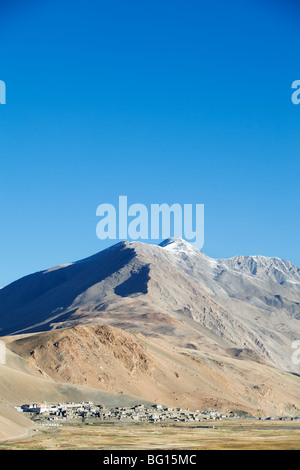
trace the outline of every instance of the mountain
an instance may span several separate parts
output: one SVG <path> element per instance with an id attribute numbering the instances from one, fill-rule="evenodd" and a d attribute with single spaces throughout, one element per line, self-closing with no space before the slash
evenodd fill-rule
<path id="1" fill-rule="evenodd" d="M 63 374 L 68 369 L 67 362 L 71 368 L 73 363 L 67 355 L 66 340 L 57 352 L 62 355 L 57 358 L 56 366 L 61 363 L 63 357 L 64 366 L 60 371 L 60 380 L 56 380 L 50 377 L 53 358 L 53 355 L 49 355 L 48 363 L 42 362 L 41 364 L 49 373 L 43 371 L 36 365 L 39 361 L 38 350 L 42 350 L 43 344 L 49 346 L 45 337 L 36 334 L 34 346 L 37 351 L 36 356 L 29 353 L 27 347 L 32 344 L 33 339 L 30 335 L 25 342 L 25 336 L 21 337 L 15 336 L 1 338 L 6 345 L 6 364 L 0 364 L 0 441 L 9 439 L 26 437 L 33 434 L 37 425 L 24 414 L 16 411 L 15 406 L 30 403 L 46 402 L 51 403 L 74 402 L 92 401 L 108 407 L 125 406 L 133 406 L 138 402 L 147 405 L 153 404 L 153 400 L 149 401 L 122 393 L 115 393 L 111 390 L 107 391 L 104 386 L 102 389 L 88 386 L 89 382 L 84 380 L 76 384 L 76 375 L 72 376 L 75 383 L 68 381 L 68 376 Z M 53 339 L 54 345 L 59 339 L 56 335 Z M 86 372 L 82 364 L 82 375 Z M 13 349 L 18 350 L 19 354 L 13 353 Z M 48 332 L 55 335 L 58 331 Z M 59 330 L 62 336 L 64 330 Z M 65 353 L 61 352 L 65 347 Z M 73 335 L 70 334 L 70 341 Z M 76 363 L 74 369 L 76 370 Z"/>
<path id="2" fill-rule="evenodd" d="M 184 348 L 229 354 L 238 350 L 240 354 L 255 357 L 280 369 L 298 373 L 298 367 L 292 363 L 292 341 L 300 339 L 300 269 L 287 261 L 259 256 L 236 257 L 229 259 L 213 259 L 183 240 L 170 238 L 159 245 L 152 245 L 139 242 L 121 242 L 95 255 L 77 262 L 29 275 L 0 290 L 0 332 L 2 336 L 36 332 L 92 323 L 111 325 L 131 332 L 137 331 L 147 336 L 161 338 L 170 343 Z"/>
<path id="3" fill-rule="evenodd" d="M 154 402 L 174 406 L 225 411 L 242 410 L 255 415 L 300 415 L 300 389 L 299 366 L 292 361 L 292 342 L 300 339 L 300 269 L 288 261 L 260 256 L 239 256 L 229 259 L 213 259 L 183 240 L 169 238 L 158 246 L 136 242 L 121 242 L 97 254 L 76 262 L 32 274 L 16 281 L 0 290 L 0 337 L 6 346 L 6 363 L 0 365 L 0 439 L 22 436 L 32 429 L 32 422 L 16 412 L 13 407 L 28 402 L 84 401 L 90 400 L 117 406 Z"/>
<path id="4" fill-rule="evenodd" d="M 87 324 L 39 333 L 11 336 L 4 339 L 9 355 L 21 368 L 23 381 L 19 372 L 19 397 L 28 390 L 30 384 L 36 400 L 56 400 L 58 383 L 64 388 L 64 394 L 69 397 L 81 394 L 86 390 L 86 396 L 91 396 L 91 390 L 98 391 L 98 400 L 109 400 L 104 394 L 110 394 L 111 398 L 116 395 L 121 406 L 134 401 L 133 396 L 136 404 L 142 401 L 164 404 L 169 406 L 203 410 L 214 409 L 224 412 L 235 410 L 242 410 L 254 415 L 292 415 L 299 414 L 300 408 L 299 379 L 296 375 L 281 371 L 259 360 L 249 353 L 236 350 L 223 354 L 176 346 L 161 338 L 146 337 L 140 333 L 130 333 L 110 325 Z M 10 393 L 10 401 L 17 384 L 7 383 L 11 379 L 6 366 L 5 380 L 0 380 L 0 396 L 5 383 Z"/>

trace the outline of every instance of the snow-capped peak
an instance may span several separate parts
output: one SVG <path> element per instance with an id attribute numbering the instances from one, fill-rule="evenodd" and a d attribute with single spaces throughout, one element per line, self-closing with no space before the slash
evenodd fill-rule
<path id="1" fill-rule="evenodd" d="M 191 243 L 179 237 L 169 237 L 159 244 L 160 248 L 161 247 L 178 251 L 183 249 L 188 250 L 192 250 L 196 249 Z"/>

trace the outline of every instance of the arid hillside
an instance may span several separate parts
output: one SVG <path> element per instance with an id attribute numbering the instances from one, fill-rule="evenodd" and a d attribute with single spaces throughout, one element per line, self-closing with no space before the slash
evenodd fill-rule
<path id="1" fill-rule="evenodd" d="M 160 339 L 147 338 L 139 333 L 133 334 L 105 325 L 85 325 L 25 336 L 17 339 L 10 338 L 7 344 L 8 349 L 26 361 L 26 366 L 31 373 L 56 382 L 79 385 L 108 392 L 120 392 L 146 400 L 173 406 L 206 409 L 218 409 L 227 412 L 238 409 L 261 415 L 292 415 L 300 412 L 299 378 L 295 375 L 277 370 L 273 367 L 255 360 L 245 351 L 228 350 L 225 356 L 197 350 L 171 346 Z"/>
<path id="2" fill-rule="evenodd" d="M 147 401 L 173 406 L 224 411 L 243 410 L 256 415 L 300 415 L 300 367 L 292 361 L 292 342 L 300 339 L 300 269 L 287 261 L 259 256 L 237 257 L 230 259 L 212 259 L 182 239 L 169 239 L 157 246 L 135 242 L 123 242 L 83 260 L 36 273 L 21 279 L 0 290 L 0 339 L 6 343 L 7 360 L 5 365 L 0 365 L 0 398 L 2 427 L 10 434 L 13 428 L 20 436 L 27 425 L 12 407 L 25 402 L 84 400 L 96 398 L 98 402 L 126 404 Z M 11 423 L 6 420 L 11 412 Z"/>
<path id="3" fill-rule="evenodd" d="M 239 256 L 228 260 L 213 260 L 190 244 L 180 239 L 168 239 L 159 246 L 133 242 L 123 242 L 83 260 L 30 275 L 11 284 L 0 291 L 0 335 L 6 335 L 45 331 L 66 327 L 94 323 L 112 325 L 128 331 L 138 331 L 147 336 L 162 338 L 172 345 L 182 346 L 193 342 L 197 348 L 207 347 L 209 342 L 216 349 L 221 347 L 248 350 L 261 359 L 283 370 L 299 373 L 297 366 L 292 361 L 292 342 L 300 338 L 300 269 L 289 262 L 260 256 L 244 257 Z"/>

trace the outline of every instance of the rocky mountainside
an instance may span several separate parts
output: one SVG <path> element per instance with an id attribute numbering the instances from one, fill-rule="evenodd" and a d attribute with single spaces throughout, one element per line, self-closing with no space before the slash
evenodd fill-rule
<path id="1" fill-rule="evenodd" d="M 88 397 L 92 388 L 103 393 L 118 393 L 121 406 L 128 402 L 128 397 L 136 396 L 135 405 L 141 401 L 150 401 L 175 407 L 206 410 L 213 409 L 227 413 L 233 410 L 242 410 L 251 414 L 264 416 L 297 415 L 300 411 L 299 379 L 296 375 L 281 371 L 239 351 L 224 354 L 174 346 L 160 338 L 146 337 L 139 333 L 131 333 L 106 325 L 89 324 L 45 332 L 5 338 L 8 354 L 13 354 L 19 363 L 23 361 L 22 371 L 27 373 L 26 385 L 20 381 L 19 396 L 34 379 L 36 397 L 40 400 L 45 399 L 45 385 L 47 384 L 47 401 L 49 397 L 49 389 L 53 389 L 54 384 L 66 387 L 86 387 Z M 9 381 L 11 372 L 6 367 L 5 381 Z M 3 386 L 0 380 L 0 396 Z M 14 390 L 11 382 L 9 389 Z M 79 393 L 76 388 L 73 393 Z"/>
<path id="2" fill-rule="evenodd" d="M 182 239 L 167 239 L 159 246 L 134 242 L 121 242 L 95 255 L 80 261 L 33 274 L 14 282 L 0 291 L 0 335 L 6 335 L 44 331 L 93 323 L 110 325 L 132 332 L 137 331 L 149 337 L 162 338 L 170 344 L 184 348 L 230 355 L 239 354 L 270 364 L 281 369 L 298 373 L 298 366 L 292 363 L 292 341 L 300 339 L 300 269 L 289 262 L 260 256 L 246 257 L 238 256 L 231 259 L 212 259 Z"/>

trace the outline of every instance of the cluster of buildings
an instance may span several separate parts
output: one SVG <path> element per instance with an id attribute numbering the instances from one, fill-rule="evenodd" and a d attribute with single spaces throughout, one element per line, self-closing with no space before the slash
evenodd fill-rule
<path id="1" fill-rule="evenodd" d="M 205 411 L 166 407 L 157 404 L 147 407 L 142 404 L 136 405 L 132 407 L 123 407 L 107 408 L 104 406 L 95 404 L 90 402 L 73 403 L 67 403 L 47 405 L 46 403 L 36 403 L 23 405 L 15 407 L 18 411 L 29 413 L 32 415 L 42 415 L 40 418 L 47 421 L 77 419 L 88 422 L 95 419 L 102 421 L 125 421 L 148 422 L 152 423 L 161 422 L 195 422 L 209 420 L 218 420 L 226 418 L 233 418 L 264 419 L 268 420 L 275 419 L 271 417 L 265 418 L 258 418 L 246 415 L 242 416 L 238 413 L 231 412 L 228 414 L 221 414 L 216 411 Z M 295 417 L 294 420 L 299 419 L 300 417 Z M 289 418 L 278 418 L 283 420 Z"/>
<path id="2" fill-rule="evenodd" d="M 107 408 L 101 405 L 97 405 L 91 402 L 72 403 L 74 402 L 51 405 L 44 403 L 36 403 L 23 405 L 15 407 L 19 412 L 29 413 L 32 415 L 42 415 L 42 418 L 50 420 L 80 418 L 83 420 L 90 418 L 97 418 L 101 421 L 133 421 L 148 422 L 152 423 L 164 421 L 186 422 L 191 421 L 201 421 L 207 419 L 220 419 L 228 416 L 226 416 L 214 411 L 204 412 L 197 410 L 185 410 L 178 408 L 163 407 L 162 405 L 154 405 L 150 407 L 146 407 L 142 404 L 136 405 L 132 407 L 123 407 Z"/>

